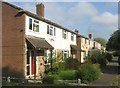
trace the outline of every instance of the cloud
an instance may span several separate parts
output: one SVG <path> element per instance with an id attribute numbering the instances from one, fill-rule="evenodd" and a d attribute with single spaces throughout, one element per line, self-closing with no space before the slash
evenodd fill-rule
<path id="1" fill-rule="evenodd" d="M 71 27 L 75 25 L 80 25 L 80 23 L 83 23 L 89 20 L 91 16 L 94 16 L 98 13 L 96 8 L 90 3 L 86 2 L 76 3 L 75 2 L 72 4 L 76 4 L 68 8 L 65 6 L 69 5 L 69 3 L 65 3 L 65 1 L 63 4 L 63 2 L 59 4 L 58 3 L 54 3 L 50 2 L 49 3 L 45 3 L 45 17 L 46 17 L 55 22 L 62 25 L 63 26 L 67 26 L 65 27 L 71 26 Z M 65 5 L 64 7 L 60 6 L 64 4 Z M 84 19 L 87 18 L 89 19 Z"/>
<path id="2" fill-rule="evenodd" d="M 99 14 L 93 17 L 92 20 L 93 22 L 97 24 L 107 28 L 111 30 L 112 28 L 112 30 L 116 30 L 118 27 L 118 15 L 115 14 L 115 15 L 109 12 L 104 12 L 103 14 Z"/>
<path id="3" fill-rule="evenodd" d="M 118 17 L 116 13 L 112 14 L 112 12 L 107 11 L 107 8 L 105 12 L 105 9 L 102 10 L 102 14 L 93 3 L 87 2 L 71 2 L 73 3 L 69 2 L 43 2 L 45 6 L 45 18 L 46 18 L 54 22 L 63 26 L 64 27 L 71 29 L 80 29 L 80 33 L 82 33 L 87 34 L 88 30 L 87 32 L 89 26 L 92 26 L 92 29 L 95 29 L 91 31 L 97 31 L 93 34 L 96 36 L 103 36 L 105 37 L 106 35 L 108 39 L 108 35 L 117 29 L 118 23 Z M 28 3 L 24 3 L 24 5 L 22 5 L 22 9 L 23 8 L 27 10 L 35 13 L 35 5 Z M 106 7 L 109 9 L 109 8 L 108 4 Z M 102 31 L 103 30 L 105 31 Z"/>
<path id="4" fill-rule="evenodd" d="M 83 2 L 79 3 L 75 6 L 70 9 L 68 13 L 71 17 L 75 17 L 76 18 L 86 16 L 95 16 L 93 15 L 97 14 L 97 10 L 96 9 L 92 4 L 87 2 L 85 3 L 86 2 Z"/>

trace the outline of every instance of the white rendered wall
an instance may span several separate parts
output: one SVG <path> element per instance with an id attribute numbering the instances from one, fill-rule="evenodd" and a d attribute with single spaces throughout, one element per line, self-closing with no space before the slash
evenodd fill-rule
<path id="1" fill-rule="evenodd" d="M 32 17 L 26 16 L 26 33 L 25 31 L 26 35 L 37 36 L 35 37 L 45 38 L 46 41 L 51 44 L 54 48 L 54 49 L 58 49 L 67 50 L 70 52 L 70 46 L 71 44 L 76 45 L 76 35 L 74 35 L 74 41 L 71 41 L 71 34 L 72 33 L 68 32 L 68 39 L 63 39 L 62 36 L 62 29 L 59 28 L 54 26 L 56 29 L 56 36 L 52 36 L 47 34 L 47 25 L 50 25 L 44 22 L 40 21 L 39 22 L 39 32 L 35 32 L 31 30 L 29 30 L 29 18 L 30 18 Z M 54 41 L 51 41 L 52 38 Z M 35 21 L 36 20 L 38 19 L 35 19 Z M 33 19 L 34 20 L 34 18 L 31 19 Z M 70 53 L 69 54 L 70 56 Z"/>

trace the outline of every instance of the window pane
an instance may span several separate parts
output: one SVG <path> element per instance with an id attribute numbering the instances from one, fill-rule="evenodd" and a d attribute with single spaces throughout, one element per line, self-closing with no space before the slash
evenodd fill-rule
<path id="1" fill-rule="evenodd" d="M 36 32 L 39 32 L 39 25 L 36 25 Z"/>
<path id="2" fill-rule="evenodd" d="M 56 36 L 56 29 L 54 27 L 54 36 Z"/>
<path id="3" fill-rule="evenodd" d="M 44 50 L 39 50 L 36 52 L 37 56 L 44 56 Z"/>
<path id="4" fill-rule="evenodd" d="M 35 20 L 34 21 L 35 23 L 39 23 L 39 21 Z"/>
<path id="5" fill-rule="evenodd" d="M 30 66 L 27 66 L 27 75 L 30 75 Z"/>
<path id="6" fill-rule="evenodd" d="M 33 30 L 32 29 L 32 20 L 33 19 L 29 18 L 29 29 Z"/>
<path id="7" fill-rule="evenodd" d="M 27 64 L 30 64 L 30 51 L 27 51 Z"/>
<path id="8" fill-rule="evenodd" d="M 74 41 L 74 36 L 75 35 L 71 34 L 71 41 Z"/>
<path id="9" fill-rule="evenodd" d="M 53 31 L 54 30 L 50 29 L 50 35 L 53 35 Z"/>
<path id="10" fill-rule="evenodd" d="M 47 34 L 49 34 L 49 25 L 47 25 Z"/>
<path id="11" fill-rule="evenodd" d="M 37 24 L 33 24 L 33 31 L 38 32 L 39 32 L 39 25 Z"/>

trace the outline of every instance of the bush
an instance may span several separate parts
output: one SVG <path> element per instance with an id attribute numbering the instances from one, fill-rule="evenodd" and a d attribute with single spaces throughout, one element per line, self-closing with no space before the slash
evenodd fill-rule
<path id="1" fill-rule="evenodd" d="M 112 54 L 108 53 L 107 52 L 105 56 L 109 62 L 110 61 L 112 60 Z"/>
<path id="2" fill-rule="evenodd" d="M 43 81 L 44 84 L 54 84 L 54 77 L 52 76 L 47 75 L 49 76 L 45 76 L 42 81 Z"/>
<path id="3" fill-rule="evenodd" d="M 97 63 L 100 64 L 101 68 L 102 67 L 106 66 L 107 62 L 107 60 L 105 56 L 105 53 L 102 52 L 98 50 L 95 50 L 91 51 L 91 52 L 90 56 L 89 54 L 87 58 L 88 60 L 89 61 L 93 63 Z"/>
<path id="4" fill-rule="evenodd" d="M 58 65 L 58 69 L 59 71 L 64 70 L 65 70 L 65 62 L 59 62 Z"/>
<path id="5" fill-rule="evenodd" d="M 76 70 L 76 75 L 77 79 L 80 78 L 83 83 L 88 83 L 93 81 L 99 78 L 101 72 L 98 64 L 95 64 L 88 63 L 81 65 L 77 71 Z"/>
<path id="6" fill-rule="evenodd" d="M 79 65 L 79 61 L 75 58 L 70 57 L 66 59 L 65 62 L 65 68 L 68 69 L 78 69 Z"/>
<path id="7" fill-rule="evenodd" d="M 120 55 L 118 58 L 118 63 L 120 67 Z"/>
<path id="8" fill-rule="evenodd" d="M 74 70 L 63 70 L 65 71 L 61 71 L 59 74 L 59 76 L 62 78 L 60 79 L 67 80 L 73 80 L 77 79 L 75 73 L 77 72 Z"/>

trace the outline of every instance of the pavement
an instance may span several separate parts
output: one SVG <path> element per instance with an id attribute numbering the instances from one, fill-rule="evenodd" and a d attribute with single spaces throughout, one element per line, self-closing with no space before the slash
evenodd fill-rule
<path id="1" fill-rule="evenodd" d="M 118 74 L 118 70 L 119 70 L 120 70 L 120 69 L 117 68 L 119 68 L 118 61 L 118 59 L 114 59 L 110 62 L 109 62 L 105 68 L 103 68 L 101 76 L 99 79 L 89 84 L 88 86 L 112 86 L 112 83 L 115 78 Z"/>

